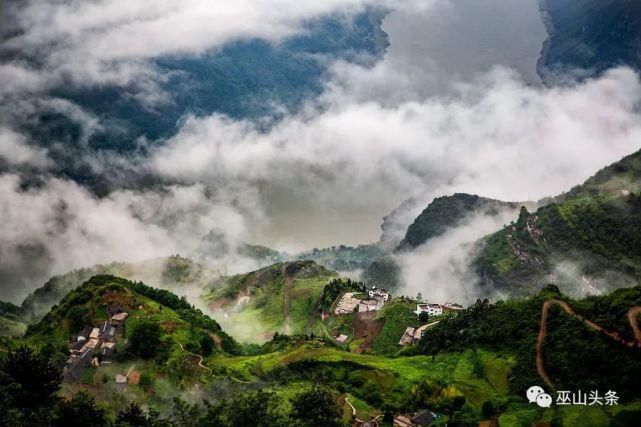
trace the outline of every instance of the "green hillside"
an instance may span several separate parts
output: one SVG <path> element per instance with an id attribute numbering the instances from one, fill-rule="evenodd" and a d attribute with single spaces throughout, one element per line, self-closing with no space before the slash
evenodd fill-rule
<path id="1" fill-rule="evenodd" d="M 641 397 L 641 387 L 636 380 L 641 374 L 641 341 L 633 334 L 632 321 L 638 327 L 640 319 L 637 311 L 630 310 L 641 305 L 641 286 L 617 290 L 610 294 L 602 296 L 594 296 L 580 300 L 573 300 L 561 294 L 556 286 L 550 285 L 537 295 L 524 300 L 512 300 L 490 304 L 486 301 L 480 301 L 458 316 L 445 319 L 425 334 L 421 342 L 412 352 L 420 354 L 438 354 L 442 352 L 462 351 L 471 347 L 506 352 L 515 357 L 515 367 L 508 381 L 510 392 L 515 395 L 521 395 L 533 384 L 547 385 L 537 370 L 535 349 L 541 326 L 542 307 L 546 301 L 561 301 L 550 306 L 546 320 L 547 330 L 541 351 L 544 368 L 556 390 L 617 390 L 624 403 L 638 402 Z M 574 315 L 560 308 L 561 303 L 566 303 Z M 595 325 L 604 328 L 611 336 L 595 329 Z"/>
<path id="2" fill-rule="evenodd" d="M 387 426 L 396 414 L 409 414 L 428 408 L 440 416 L 434 425 L 476 426 L 480 420 L 495 420 L 502 426 L 528 426 L 540 421 L 562 426 L 588 426 L 616 425 L 633 426 L 641 413 L 641 388 L 636 380 L 641 376 L 641 355 L 632 325 L 639 326 L 641 307 L 641 286 L 618 290 L 606 295 L 573 300 L 551 285 L 531 298 L 496 302 L 481 301 L 459 313 L 440 317 L 417 344 L 402 348 L 397 345 L 404 328 L 422 323 L 412 311 L 416 302 L 404 297 L 393 297 L 380 311 L 329 316 L 325 322 L 314 321 L 308 335 L 276 335 L 262 346 L 239 346 L 217 323 L 173 293 L 112 276 L 96 276 L 71 292 L 39 322 L 29 327 L 25 338 L 8 343 L 15 350 L 0 359 L 0 393 L 5 393 L 9 386 L 27 390 L 29 374 L 19 374 L 6 370 L 18 363 L 45 363 L 52 372 L 66 363 L 69 340 L 85 325 L 97 326 L 110 317 L 107 308 L 117 305 L 130 315 L 116 335 L 112 362 L 86 368 L 80 379 L 64 383 L 56 393 L 72 400 L 37 403 L 53 417 L 64 417 L 69 406 L 80 405 L 78 391 L 88 392 L 95 401 L 83 404 L 83 410 L 105 410 L 105 420 L 92 425 L 106 426 L 138 410 L 148 426 L 219 426 L 246 425 L 256 418 L 265 426 L 351 425 L 358 420 L 376 420 Z M 331 312 L 344 292 L 364 293 L 364 284 L 335 278 L 331 272 L 309 261 L 277 264 L 245 275 L 227 278 L 211 293 L 213 303 L 239 295 L 251 297 L 235 319 L 249 325 L 262 317 L 284 329 L 284 289 L 306 289 L 301 295 L 317 294 L 318 306 L 309 312 L 301 298 L 291 297 L 291 329 L 308 326 L 306 318 L 318 308 Z M 524 391 L 534 383 L 551 390 L 616 390 L 621 399 L 618 405 L 583 408 L 555 406 L 546 410 L 527 403 Z M 17 398 L 7 397 L 3 403 L 14 417 L 45 416 L 36 409 L 16 409 Z M 546 332 L 538 349 L 543 307 L 547 307 Z M 20 355 L 18 347 L 25 344 L 37 350 L 36 356 Z M 350 334 L 346 344 L 338 344 L 332 337 L 337 333 Z M 540 350 L 547 381 L 537 369 L 536 358 Z M 115 381 L 117 374 L 127 378 L 127 386 L 119 388 Z M 160 412 L 148 412 L 138 407 L 128 408 L 130 401 Z M 190 403 L 176 396 L 199 396 Z M 609 335 L 594 329 L 601 326 Z"/>
<path id="3" fill-rule="evenodd" d="M 66 344 L 71 336 L 87 325 L 96 326 L 101 322 L 109 320 L 107 310 L 109 306 L 120 306 L 130 314 L 126 325 L 134 324 L 143 319 L 159 325 L 163 328 L 163 339 L 169 343 L 169 350 L 175 350 L 179 343 L 189 345 L 188 339 L 197 336 L 210 336 L 218 345 L 218 350 L 232 353 L 240 351 L 238 345 L 223 331 L 218 323 L 195 308 L 184 298 L 180 298 L 168 291 L 149 287 L 141 282 L 135 282 L 109 275 L 93 276 L 79 287 L 71 291 L 38 322 L 29 326 L 24 339 L 32 343 L 51 343 L 57 346 Z"/>
<path id="4" fill-rule="evenodd" d="M 112 275 L 130 278 L 156 284 L 158 286 L 179 293 L 184 286 L 203 288 L 209 285 L 220 276 L 218 272 L 184 257 L 173 255 L 173 256 L 134 263 L 115 263 L 100 265 L 74 270 L 51 278 L 42 286 L 30 294 L 21 304 L 24 320 L 28 322 L 37 321 L 48 312 L 51 307 L 61 301 L 68 293 L 96 275 Z"/>
<path id="5" fill-rule="evenodd" d="M 23 312 L 22 308 L 11 303 L 0 301 L 0 336 L 14 336 L 21 335 L 26 329 L 26 324 L 22 321 L 23 315 L 22 317 Z"/>
<path id="6" fill-rule="evenodd" d="M 517 209 L 520 204 L 501 201 L 464 193 L 457 193 L 450 196 L 444 196 L 435 198 L 408 227 L 405 237 L 399 245 L 398 249 L 404 250 L 415 248 L 423 244 L 428 240 L 443 234 L 450 228 L 454 227 L 467 217 L 475 213 L 481 212 L 491 214 L 496 213 L 502 209 Z"/>
<path id="7" fill-rule="evenodd" d="M 242 341 L 253 342 L 264 342 L 270 340 L 274 333 L 295 334 L 304 333 L 307 325 L 316 321 L 319 315 L 318 305 L 320 296 L 324 287 L 337 274 L 311 261 L 293 261 L 295 262 L 278 263 L 250 273 L 226 277 L 214 284 L 204 298 L 211 313 L 220 322 L 224 329 Z"/>
<path id="8" fill-rule="evenodd" d="M 487 287 L 515 295 L 533 294 L 544 283 L 553 282 L 566 292 L 579 295 L 605 291 L 637 283 L 641 275 L 641 153 L 636 153 L 602 170 L 583 184 L 552 200 L 532 213 L 522 208 L 518 220 L 484 239 L 482 248 L 475 264 Z"/>

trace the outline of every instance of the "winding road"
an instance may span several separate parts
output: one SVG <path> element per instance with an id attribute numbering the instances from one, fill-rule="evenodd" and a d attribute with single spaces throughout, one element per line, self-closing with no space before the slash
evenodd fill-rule
<path id="1" fill-rule="evenodd" d="M 382 417 L 384 415 L 379 415 L 368 421 L 365 421 L 360 419 L 356 417 L 356 409 L 350 401 L 349 401 L 347 395 L 345 398 L 346 403 L 350 406 L 353 415 L 355 420 L 356 421 L 360 423 L 372 423 L 376 426 L 378 426 L 378 419 Z"/>
<path id="2" fill-rule="evenodd" d="M 593 329 L 603 333 L 618 342 L 629 347 L 641 347 L 641 331 L 637 319 L 641 311 L 641 306 L 631 307 L 628 312 L 628 319 L 633 330 L 635 339 L 631 341 L 625 341 L 618 333 L 609 331 L 590 320 L 580 315 L 576 314 L 570 305 L 564 301 L 555 299 L 551 299 L 544 302 L 542 306 L 541 314 L 540 327 L 536 345 L 536 363 L 537 371 L 539 375 L 549 387 L 553 389 L 554 385 L 550 378 L 545 371 L 542 350 L 543 342 L 547 333 L 547 318 L 550 305 L 559 305 L 566 313 L 582 322 L 587 326 Z"/>
<path id="3" fill-rule="evenodd" d="M 198 364 L 198 366 L 209 371 L 212 377 L 214 377 L 213 370 L 207 366 L 203 365 L 203 356 L 196 354 L 186 350 L 183 346 L 182 343 L 178 343 L 181 349 L 182 350 L 188 354 L 196 357 L 199 359 Z"/>
<path id="4" fill-rule="evenodd" d="M 198 366 L 209 371 L 212 377 L 213 377 L 217 376 L 214 374 L 212 369 L 204 365 L 203 364 L 203 356 L 193 353 L 185 349 L 182 343 L 178 343 L 181 349 L 182 350 L 186 353 L 199 359 L 198 364 Z M 240 380 L 232 376 L 228 375 L 226 375 L 228 378 L 236 382 L 244 384 L 248 384 L 252 383 L 250 381 L 246 381 Z"/>

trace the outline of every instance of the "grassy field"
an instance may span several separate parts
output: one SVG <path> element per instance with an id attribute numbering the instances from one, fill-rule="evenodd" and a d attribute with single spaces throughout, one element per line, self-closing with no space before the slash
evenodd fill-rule
<path id="1" fill-rule="evenodd" d="M 19 336 L 23 334 L 26 330 L 26 324 L 15 320 L 0 316 L 0 336 Z"/>
<path id="2" fill-rule="evenodd" d="M 298 334 L 305 333 L 310 325 L 309 331 L 314 333 L 314 326 L 319 316 L 315 309 L 316 304 L 322 292 L 323 288 L 333 276 L 293 278 L 287 290 L 281 276 L 253 292 L 247 302 L 230 304 L 222 309 L 211 312 L 212 316 L 220 323 L 222 328 L 241 342 L 256 343 L 262 343 L 270 340 L 274 333 L 281 333 Z M 289 316 L 289 330 L 286 330 L 285 292 L 288 292 Z M 207 298 L 209 305 L 220 297 L 215 296 Z"/>
<path id="3" fill-rule="evenodd" d="M 208 364 L 216 369 L 223 369 L 229 373 L 245 380 L 250 380 L 267 376 L 275 370 L 301 362 L 311 362 L 329 365 L 346 362 L 351 363 L 355 370 L 362 369 L 372 372 L 377 372 L 381 376 L 391 379 L 392 383 L 389 388 L 397 387 L 408 391 L 414 384 L 427 380 L 442 383 L 450 384 L 464 395 L 472 402 L 479 405 L 490 396 L 505 394 L 508 374 L 514 362 L 511 357 L 500 354 L 479 351 L 490 375 L 480 377 L 475 374 L 473 358 L 475 352 L 469 351 L 462 353 L 440 354 L 434 357 L 428 356 L 420 356 L 389 358 L 381 356 L 356 354 L 331 348 L 314 348 L 308 344 L 295 349 L 263 355 L 230 358 L 226 357 L 212 357 L 207 360 Z"/>

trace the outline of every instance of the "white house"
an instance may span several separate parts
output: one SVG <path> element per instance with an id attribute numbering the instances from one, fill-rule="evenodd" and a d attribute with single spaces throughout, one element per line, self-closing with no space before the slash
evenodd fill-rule
<path id="1" fill-rule="evenodd" d="M 365 300 L 362 300 L 358 305 L 358 312 L 361 312 L 376 311 L 383 307 L 384 303 L 384 301 L 376 299 L 369 299 Z"/>
<path id="2" fill-rule="evenodd" d="M 386 290 L 375 288 L 377 287 L 373 287 L 368 290 L 368 295 L 369 299 L 375 299 L 380 300 L 384 302 L 388 301 L 390 295 L 389 294 Z"/>
<path id="3" fill-rule="evenodd" d="M 431 304 L 427 303 L 425 304 L 417 304 L 417 308 L 415 312 L 416 315 L 420 315 L 422 313 L 428 313 L 429 316 L 438 316 L 443 314 L 443 309 L 441 305 L 437 304 Z"/>

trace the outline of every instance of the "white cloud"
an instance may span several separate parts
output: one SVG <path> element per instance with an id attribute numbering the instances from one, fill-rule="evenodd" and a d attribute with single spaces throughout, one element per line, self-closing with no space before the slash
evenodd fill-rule
<path id="1" fill-rule="evenodd" d="M 450 98 L 430 98 L 420 102 L 402 102 L 393 106 L 384 106 L 377 102 L 344 102 L 349 96 L 328 96 L 323 107 L 289 117 L 267 132 L 260 132 L 249 122 L 232 121 L 218 115 L 188 119 L 179 133 L 155 150 L 150 160 L 150 168 L 160 175 L 186 182 L 230 183 L 241 182 L 263 189 L 277 189 L 270 209 L 274 217 L 290 217 L 293 228 L 272 233 L 296 236 L 297 241 L 313 243 L 320 234 L 326 237 L 315 243 L 325 244 L 371 240 L 376 235 L 381 215 L 407 197 L 418 194 L 427 202 L 430 197 L 460 191 L 506 200 L 534 200 L 559 193 L 584 180 L 600 168 L 639 148 L 641 144 L 641 127 L 635 106 L 641 99 L 641 85 L 636 74 L 628 69 L 613 70 L 600 78 L 570 87 L 549 89 L 534 88 L 523 84 L 516 75 L 504 69 L 496 69 L 483 78 L 459 87 L 458 95 Z M 340 212 L 345 224 L 327 221 L 336 217 L 326 211 Z M 293 205 L 284 194 L 295 195 Z"/>
<path id="2" fill-rule="evenodd" d="M 28 145 L 26 138 L 22 135 L 8 128 L 0 127 L 0 160 L 3 160 L 12 166 L 27 165 L 40 168 L 45 167 L 49 164 L 47 156 L 46 150 L 32 147 Z"/>
<path id="3" fill-rule="evenodd" d="M 0 299 L 22 297 L 30 290 L 39 285 L 51 275 L 76 268 L 115 261 L 138 261 L 179 253 L 190 253 L 200 244 L 204 235 L 214 228 L 220 228 L 231 236 L 243 236 L 248 216 L 242 212 L 241 194 L 210 193 L 203 185 L 169 186 L 157 191 L 138 192 L 121 190 L 99 199 L 77 184 L 59 179 L 51 179 L 39 188 L 22 189 L 20 179 L 17 175 L 5 174 L 0 177 L 0 233 L 2 240 L 0 247 L 0 276 L 7 287 L 0 287 Z"/>
<path id="4" fill-rule="evenodd" d="M 488 297 L 490 292 L 478 289 L 479 279 L 470 263 L 474 259 L 472 255 L 476 248 L 475 244 L 478 239 L 495 231 L 513 219 L 518 210 L 506 209 L 496 214 L 491 215 L 484 213 L 477 213 L 463 220 L 461 224 L 442 235 L 431 239 L 411 252 L 402 253 L 395 256 L 396 261 L 400 265 L 402 273 L 403 293 L 413 296 L 420 292 L 425 300 L 438 303 L 453 302 L 465 304 L 470 304 L 481 295 Z"/>

